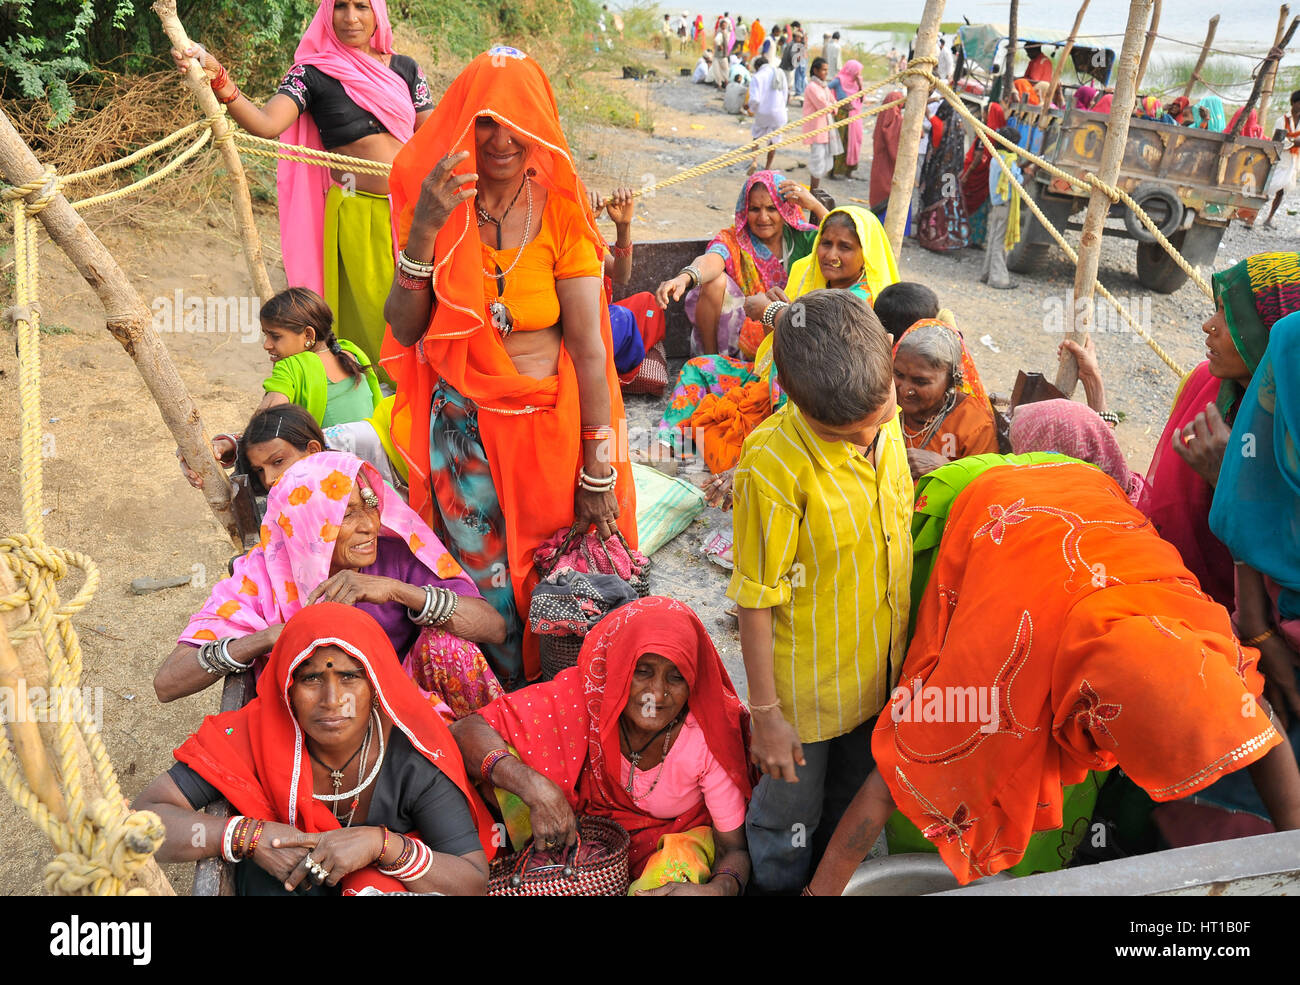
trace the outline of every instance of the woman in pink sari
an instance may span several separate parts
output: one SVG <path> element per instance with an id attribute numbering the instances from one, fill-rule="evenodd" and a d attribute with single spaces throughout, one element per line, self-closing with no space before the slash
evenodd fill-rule
<path id="1" fill-rule="evenodd" d="M 862 65 L 856 60 L 850 60 L 845 63 L 836 77 L 830 84 L 830 88 L 837 101 L 862 91 Z M 844 161 L 845 175 L 850 177 L 860 161 L 860 154 L 865 132 L 862 119 L 851 121 L 846 127 Z M 862 112 L 862 97 L 851 101 L 837 111 L 836 118 L 841 119 Z"/>
<path id="2" fill-rule="evenodd" d="M 295 62 L 273 97 L 260 107 L 241 93 L 224 66 L 199 46 L 171 53 L 183 71 L 190 57 L 197 57 L 218 98 L 239 125 L 253 135 L 387 164 L 433 110 L 434 102 L 424 76 L 415 60 L 393 52 L 393 35 L 385 0 L 322 0 L 295 53 Z M 346 173 L 281 159 L 277 184 L 284 265 L 289 285 L 310 288 L 323 296 L 336 316 L 337 335 L 360 346 L 372 365 L 378 366 L 385 325 L 382 308 L 394 275 L 395 257 L 386 178 L 376 175 Z"/>

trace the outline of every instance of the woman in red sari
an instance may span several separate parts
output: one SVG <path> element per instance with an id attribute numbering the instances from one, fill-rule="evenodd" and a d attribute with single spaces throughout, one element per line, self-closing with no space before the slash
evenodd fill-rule
<path id="1" fill-rule="evenodd" d="M 969 219 L 971 246 L 983 246 L 986 236 L 989 206 L 989 187 L 988 176 L 992 159 L 981 141 L 975 139 L 965 157 L 961 181 L 962 194 Z M 1005 111 L 1000 103 L 990 102 L 987 108 L 985 124 L 996 131 L 1006 124 Z"/>
<path id="2" fill-rule="evenodd" d="M 384 891 L 481 895 L 487 890 L 488 860 L 493 854 L 491 820 L 467 782 L 460 754 L 443 721 L 401 669 L 385 632 L 371 616 L 347 604 L 317 603 L 287 621 L 258 684 L 257 696 L 242 709 L 211 716 L 175 752 L 177 764 L 150 784 L 136 800 L 135 809 L 157 812 L 168 831 L 158 859 L 175 863 L 222 855 L 237 866 L 235 879 L 241 895 L 327 894 L 372 888 Z M 224 796 L 239 814 L 227 820 L 198 812 Z"/>
<path id="3" fill-rule="evenodd" d="M 457 724 L 453 734 L 470 764 L 480 763 L 485 781 L 519 798 L 528 809 L 532 837 L 539 851 L 561 850 L 576 838 L 575 813 L 613 818 L 632 835 L 629 862 L 634 887 L 720 895 L 741 893 L 750 871 L 743 819 L 751 788 L 748 750 L 749 718 L 702 623 L 688 607 L 671 599 L 651 596 L 614 610 L 587 636 L 575 667 L 561 672 L 552 682 L 535 685 L 500 699 Z M 518 815 L 505 810 L 507 825 Z"/>
<path id="4" fill-rule="evenodd" d="M 507 690 L 541 674 L 537 641 L 521 618 L 537 578 L 532 559 L 536 547 L 563 527 L 595 528 L 603 540 L 620 530 L 635 547 L 635 496 L 624 443 L 614 439 L 625 422 L 607 306 L 602 303 L 601 258 L 606 250 L 559 122 L 554 94 L 540 65 L 515 48 L 499 47 L 475 58 L 450 86 L 429 121 L 394 159 L 390 181 L 398 238 L 404 249 L 385 309 L 391 329 L 382 363 L 398 386 L 391 433 L 410 470 L 410 505 L 437 529 L 451 553 L 508 622 L 508 641 L 485 652 Z"/>
<path id="5" fill-rule="evenodd" d="M 1163 537 L 1176 547 L 1206 593 L 1226 607 L 1234 606 L 1234 570 L 1231 554 L 1211 531 L 1208 520 L 1219 468 L 1239 403 L 1267 347 L 1270 330 L 1276 321 L 1300 308 L 1300 253 L 1260 253 L 1210 277 L 1218 309 L 1204 324 L 1207 358 L 1184 379 L 1146 475 L 1146 491 L 1139 505 Z"/>

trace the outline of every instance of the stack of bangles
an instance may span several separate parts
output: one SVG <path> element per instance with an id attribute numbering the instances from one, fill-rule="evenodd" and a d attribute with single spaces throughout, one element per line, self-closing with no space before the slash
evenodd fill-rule
<path id="1" fill-rule="evenodd" d="M 230 96 L 223 98 L 219 93 L 232 83 L 226 69 L 222 66 L 215 77 L 210 82 L 210 86 L 219 103 L 223 105 L 228 105 L 240 97 L 241 93 L 237 85 L 233 87 L 233 92 Z"/>
<path id="2" fill-rule="evenodd" d="M 768 328 L 774 328 L 776 319 L 782 309 L 788 307 L 787 303 L 778 301 L 772 301 L 764 308 L 762 316 L 762 324 Z"/>
<path id="3" fill-rule="evenodd" d="M 512 755 L 509 749 L 503 748 L 491 751 L 484 758 L 481 765 L 480 770 L 482 777 L 487 784 L 492 785 L 492 774 L 497 764 L 503 759 L 507 758 Z"/>
<path id="4" fill-rule="evenodd" d="M 601 426 L 582 426 L 580 433 L 581 440 L 606 440 L 614 437 L 614 429 L 610 426 L 605 425 Z"/>
<path id="5" fill-rule="evenodd" d="M 625 247 L 621 247 L 616 244 L 608 247 L 615 258 L 631 258 L 633 251 L 632 243 Z"/>
<path id="6" fill-rule="evenodd" d="M 234 864 L 252 856 L 260 840 L 266 823 L 264 820 L 248 818 L 242 815 L 236 815 L 228 820 L 223 830 L 222 843 L 222 856 L 227 862 Z"/>
<path id="7" fill-rule="evenodd" d="M 380 862 L 377 867 L 381 873 L 404 882 L 416 881 L 426 875 L 432 866 L 434 853 L 428 846 L 418 839 L 398 834 L 404 846 L 397 859 L 390 865 L 385 865 Z M 384 828 L 384 846 L 381 850 L 380 859 L 387 848 L 389 832 Z"/>
<path id="8" fill-rule="evenodd" d="M 408 615 L 412 622 L 422 626 L 441 626 L 448 622 L 456 612 L 459 596 L 454 592 L 445 588 L 425 585 L 423 589 L 426 597 L 423 607 L 418 611 L 408 608 Z"/>
<path id="9" fill-rule="evenodd" d="M 200 665 L 207 673 L 215 677 L 247 671 L 253 664 L 252 660 L 245 664 L 239 662 L 230 655 L 228 647 L 234 636 L 205 642 L 198 647 L 197 658 Z"/>
<path id="10" fill-rule="evenodd" d="M 680 271 L 678 277 L 683 274 L 687 275 L 691 282 L 691 287 L 695 288 L 700 286 L 702 279 L 699 269 L 693 264 L 689 264 Z"/>
<path id="11" fill-rule="evenodd" d="M 399 286 L 405 289 L 415 291 L 426 290 L 430 288 L 435 265 L 432 261 L 420 261 L 412 259 L 403 248 L 398 254 L 396 275 Z"/>
<path id="12" fill-rule="evenodd" d="M 601 478 L 592 477 L 583 466 L 580 470 L 578 484 L 579 488 L 588 492 L 603 493 L 612 491 L 617 483 L 617 473 L 612 470 L 608 476 Z"/>

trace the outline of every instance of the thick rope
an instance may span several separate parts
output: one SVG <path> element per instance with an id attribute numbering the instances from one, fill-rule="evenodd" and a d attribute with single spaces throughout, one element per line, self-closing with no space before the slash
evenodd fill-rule
<path id="1" fill-rule="evenodd" d="M 21 508 L 26 534 L 0 539 L 0 557 L 14 575 L 18 590 L 0 599 L 0 615 L 27 606 L 31 618 L 5 635 L 16 641 L 38 640 L 46 665 L 47 688 L 45 702 L 28 701 L 51 727 L 45 731 L 65 804 L 65 817 L 56 816 L 37 796 L 24 776 L 5 730 L 0 726 L 0 783 L 50 841 L 58 854 L 46 868 L 45 883 L 48 892 L 64 895 L 115 895 L 144 893 L 144 888 L 129 885 L 163 842 L 164 832 L 157 815 L 130 811 L 95 722 L 89 716 L 81 691 L 82 652 L 71 618 L 89 602 L 98 586 L 99 572 L 86 556 L 45 545 L 43 535 L 43 465 L 39 335 L 37 223 L 31 215 L 52 201 L 61 183 L 52 170 L 24 185 L 5 190 L 3 197 L 13 203 L 15 258 L 15 305 L 11 311 L 18 338 L 22 473 Z M 86 577 L 72 600 L 61 604 L 56 584 L 73 566 L 81 569 Z M 87 804 L 82 756 L 86 756 L 99 795 Z M 14 708 L 14 715 L 25 715 L 29 708 Z M 155 171 L 154 181 L 166 175 Z"/>

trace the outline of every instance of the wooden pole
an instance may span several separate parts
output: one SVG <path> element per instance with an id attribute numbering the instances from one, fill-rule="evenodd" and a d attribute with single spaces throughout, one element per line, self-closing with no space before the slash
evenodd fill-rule
<path id="1" fill-rule="evenodd" d="M 1279 63 L 1275 61 L 1269 68 L 1260 99 L 1259 120 L 1261 126 L 1266 136 L 1270 135 L 1268 122 Z M 1280 8 L 1278 25 L 1275 34 L 1274 47 L 1281 46 L 1285 24 L 1290 12 L 1290 6 L 1284 3 Z"/>
<path id="2" fill-rule="evenodd" d="M 1266 76 L 1271 68 L 1280 61 L 1280 56 L 1275 54 L 1271 51 L 1256 76 L 1252 91 L 1246 103 L 1237 115 L 1236 123 L 1229 129 L 1228 134 L 1229 139 L 1239 135 L 1252 108 L 1258 101 Z M 1290 44 L 1300 22 L 1300 17 L 1296 17 L 1292 21 L 1280 43 L 1274 49 L 1280 48 L 1284 51 Z"/>
<path id="3" fill-rule="evenodd" d="M 1156 38 L 1161 14 L 1161 0 L 1154 0 L 1150 24 L 1146 36 L 1136 75 L 1136 89 L 1140 92 Z"/>
<path id="4" fill-rule="evenodd" d="M 1047 97 L 1043 102 L 1037 124 L 1039 128 L 1044 127 L 1049 114 L 1052 103 L 1059 85 L 1064 66 L 1069 59 L 1084 16 L 1091 0 L 1084 0 L 1078 11 L 1065 46 L 1056 62 Z"/>
<path id="5" fill-rule="evenodd" d="M 10 673 L 26 682 L 28 692 L 36 686 L 47 690 L 50 684 L 48 666 L 42 642 L 36 637 L 28 637 L 12 648 L 8 633 L 31 618 L 30 606 L 24 605 L 0 614 L 0 651 L 6 650 L 17 662 L 17 667 L 10 666 Z M 38 725 L 40 746 L 33 759 L 36 775 L 29 769 L 28 759 L 20 757 L 30 786 L 53 815 L 63 821 L 68 819 L 67 806 L 52 774 L 42 775 L 39 768 L 60 760 L 59 747 L 55 738 L 56 724 L 48 721 Z M 83 802 L 88 805 L 104 797 L 83 734 L 73 729 L 72 741 L 81 781 Z M 167 896 L 176 895 L 155 859 L 150 858 L 132 880 L 152 895 Z M 17 581 L 7 565 L 0 563 L 0 595 L 9 595 L 17 590 Z M 11 725 L 12 734 L 17 735 L 17 730 Z"/>
<path id="6" fill-rule="evenodd" d="M 60 192 L 37 214 L 52 239 L 60 246 L 98 296 L 107 313 L 107 329 L 133 359 L 188 464 L 204 479 L 203 496 L 236 545 L 242 548 L 231 502 L 231 486 L 224 472 L 216 462 L 198 410 L 178 374 L 167 349 L 152 326 L 152 313 L 113 257 Z M 11 185 L 23 185 L 40 179 L 45 171 L 4 112 L 0 112 L 0 172 Z"/>
<path id="7" fill-rule="evenodd" d="M 12 719 L 6 720 L 0 715 L 0 728 L 8 727 L 14 753 L 20 764 L 28 785 L 52 815 L 61 820 L 67 820 L 67 807 L 45 751 L 45 746 L 28 696 L 29 690 L 18 656 L 11 643 L 4 622 L 0 620 L 0 686 L 14 699 L 11 707 Z"/>
<path id="8" fill-rule="evenodd" d="M 242 237 L 246 259 L 255 289 L 263 302 L 269 300 L 274 293 L 265 265 L 260 239 L 255 225 L 248 183 L 238 149 L 231 140 L 222 140 L 230 131 L 230 126 L 205 75 L 192 59 L 185 80 L 205 116 L 213 118 L 212 133 L 214 142 L 222 156 L 224 165 L 232 180 L 235 217 Z M 159 17 L 168 39 L 177 50 L 184 51 L 192 44 L 177 15 L 176 0 L 156 0 L 151 7 Z"/>
<path id="9" fill-rule="evenodd" d="M 1206 38 L 1192 74 L 1182 92 L 1182 98 L 1190 100 L 1191 94 L 1195 84 L 1199 81 L 1200 73 L 1207 59 L 1216 33 L 1220 15 L 1216 14 L 1209 21 Z"/>
<path id="10" fill-rule="evenodd" d="M 1148 23 L 1153 0 L 1132 0 L 1118 67 L 1118 77 L 1097 176 L 1105 184 L 1112 186 L 1116 183 L 1126 144 L 1128 130 L 1137 91 L 1137 70 L 1144 26 Z M 1099 189 L 1093 188 L 1083 225 L 1074 285 L 1074 305 L 1066 305 L 1071 328 L 1068 337 L 1082 345 L 1091 329 L 1093 302 L 1105 220 L 1111 204 L 1109 197 Z M 1063 348 L 1055 382 L 1056 387 L 1068 396 L 1072 394 L 1078 382 L 1078 368 L 1072 355 Z"/>
<path id="11" fill-rule="evenodd" d="M 1018 29 L 1018 0 L 1010 0 L 1008 31 L 1008 49 L 1006 54 L 1004 70 L 1002 74 L 1002 84 L 1000 93 L 1001 101 L 1006 104 L 1014 90 L 1015 69 L 1018 41 L 1017 35 Z"/>
<path id="12" fill-rule="evenodd" d="M 915 181 L 921 135 L 930 88 L 930 83 L 925 78 L 913 75 L 907 77 L 907 90 L 897 156 L 886 213 L 885 230 L 890 247 L 896 259 L 901 256 L 901 246 Z M 937 41 L 945 0 L 927 0 L 918 31 L 914 57 L 937 58 Z"/>

